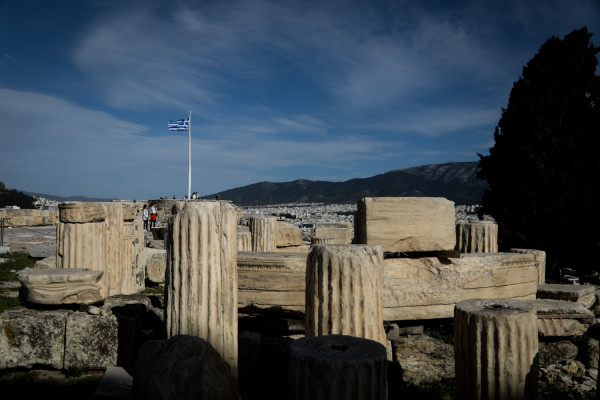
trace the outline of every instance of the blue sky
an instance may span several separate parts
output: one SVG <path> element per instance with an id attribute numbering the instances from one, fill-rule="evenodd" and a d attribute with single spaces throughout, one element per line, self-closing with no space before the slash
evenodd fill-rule
<path id="1" fill-rule="evenodd" d="M 457 161 L 475 161 L 493 145 L 493 130 L 524 65 L 551 35 L 560 37 L 587 24 L 595 44 L 600 45 L 600 4 L 597 0 L 417 1 L 216 1 L 0 0 L 0 180 L 10 188 L 65 196 L 74 195 L 131 199 L 183 196 L 188 190 L 188 134 L 167 132 L 167 120 L 183 118 L 192 109 L 192 190 L 204 195 L 262 181 L 284 182 L 299 179 L 342 181 L 414 166 Z"/>

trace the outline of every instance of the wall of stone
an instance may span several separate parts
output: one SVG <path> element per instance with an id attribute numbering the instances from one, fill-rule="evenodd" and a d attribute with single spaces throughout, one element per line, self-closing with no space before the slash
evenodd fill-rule
<path id="1" fill-rule="evenodd" d="M 24 226 L 47 225 L 52 225 L 57 223 L 58 217 L 58 210 L 21 209 L 0 209 L 0 218 L 5 218 L 4 227 L 13 226 Z"/>

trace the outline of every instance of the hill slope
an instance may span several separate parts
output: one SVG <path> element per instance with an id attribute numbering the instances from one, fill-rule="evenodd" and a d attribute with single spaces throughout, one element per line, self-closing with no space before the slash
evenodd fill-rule
<path id="1" fill-rule="evenodd" d="M 363 197 L 416 197 L 420 196 L 435 197 L 444 197 L 454 202 L 458 205 L 480 204 L 482 195 L 487 185 L 476 177 L 478 169 L 478 162 L 454 162 L 456 163 L 434 164 L 397 170 L 367 178 L 353 179 L 343 182 L 312 181 L 301 179 L 285 183 L 262 182 L 221 192 L 221 200 L 230 200 L 239 205 L 256 205 L 298 203 L 326 203 L 353 204 Z M 203 198 L 215 198 L 212 194 Z"/>

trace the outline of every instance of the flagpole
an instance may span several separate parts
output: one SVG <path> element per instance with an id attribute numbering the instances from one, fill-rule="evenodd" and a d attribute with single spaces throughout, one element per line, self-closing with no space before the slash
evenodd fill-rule
<path id="1" fill-rule="evenodd" d="M 188 135 L 188 199 L 191 199 L 191 109 L 189 109 L 189 114 Z"/>

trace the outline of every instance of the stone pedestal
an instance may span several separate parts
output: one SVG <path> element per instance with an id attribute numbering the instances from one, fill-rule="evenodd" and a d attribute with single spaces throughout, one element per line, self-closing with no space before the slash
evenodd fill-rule
<path id="1" fill-rule="evenodd" d="M 359 245 L 337 245 L 317 245 L 312 247 L 307 259 L 306 276 L 306 309 L 305 314 L 306 336 L 318 336 L 334 334 L 347 335 L 375 340 L 385 346 L 386 337 L 383 322 L 383 303 L 382 299 L 383 283 L 383 251 L 381 246 Z"/>
<path id="2" fill-rule="evenodd" d="M 175 204 L 168 234 L 165 312 L 166 329 L 168 338 L 178 335 L 190 335 L 202 338 L 209 342 L 230 366 L 234 375 L 237 376 L 238 334 L 238 319 L 237 296 L 238 287 L 237 270 L 237 238 L 236 233 L 237 217 L 235 209 L 231 203 L 222 201 L 188 202 L 180 201 Z"/>
<path id="3" fill-rule="evenodd" d="M 387 363 L 385 346 L 372 340 L 340 335 L 330 335 L 317 337 L 308 337 L 297 340 L 290 347 L 289 400 L 296 400 L 312 399 L 317 400 L 382 400 L 387 399 Z"/>
<path id="4" fill-rule="evenodd" d="M 498 225 L 490 221 L 479 221 L 481 222 L 467 223 L 462 223 L 456 224 L 456 246 L 455 250 L 464 253 L 483 253 L 498 252 Z"/>
<path id="5" fill-rule="evenodd" d="M 545 284 L 546 264 L 546 255 L 545 251 L 540 250 L 528 249 L 524 249 L 512 248 L 509 252 L 517 253 L 532 254 L 537 264 L 538 276 L 538 284 L 541 285 Z"/>
<path id="6" fill-rule="evenodd" d="M 252 240 L 252 251 L 265 252 L 271 252 L 275 251 L 275 233 L 277 220 L 276 217 L 252 216 L 250 219 L 250 229 Z"/>
<path id="7" fill-rule="evenodd" d="M 456 305 L 454 318 L 456 389 L 456 397 L 460 399 L 537 399 L 538 362 L 537 358 L 538 346 L 538 332 L 535 312 L 532 305 L 521 301 L 510 299 L 474 299 L 460 302 Z"/>
<path id="8" fill-rule="evenodd" d="M 330 244 L 334 244 L 334 237 L 312 237 L 311 240 L 311 245 L 319 245 Z"/>

